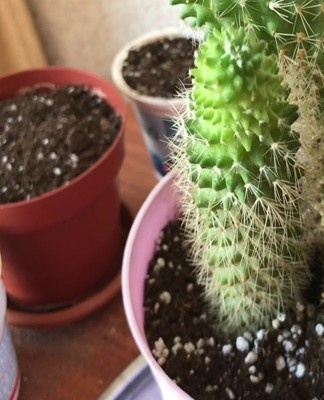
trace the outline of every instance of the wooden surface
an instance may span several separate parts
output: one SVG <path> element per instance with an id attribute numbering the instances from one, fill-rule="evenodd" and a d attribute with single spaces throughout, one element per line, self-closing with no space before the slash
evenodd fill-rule
<path id="1" fill-rule="evenodd" d="M 99 396 L 129 363 L 139 354 L 130 334 L 123 311 L 121 296 L 119 295 L 109 304 L 85 319 L 67 326 L 41 330 L 21 328 L 10 326 L 22 374 L 22 384 L 19 400 L 96 400 Z M 151 162 L 148 155 L 132 110 L 129 106 L 126 128 L 126 157 L 120 175 L 121 194 L 123 202 L 134 216 L 149 192 L 156 183 Z"/>
<path id="2" fill-rule="evenodd" d="M 0 74 L 4 74 L 28 68 L 44 66 L 47 63 L 45 54 L 28 7 L 25 0 L 0 0 L 0 47 L 1 51 L 0 58 Z"/>

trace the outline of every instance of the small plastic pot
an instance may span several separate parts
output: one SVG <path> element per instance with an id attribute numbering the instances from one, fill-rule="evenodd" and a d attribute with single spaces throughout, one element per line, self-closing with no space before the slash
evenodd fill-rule
<path id="1" fill-rule="evenodd" d="M 127 99 L 131 101 L 139 123 L 143 137 L 152 160 L 157 178 L 160 179 L 167 173 L 168 169 L 169 154 L 168 139 L 174 136 L 175 132 L 175 128 L 173 119 L 185 111 L 185 101 L 181 98 L 165 99 L 167 98 L 149 96 L 140 94 L 129 86 L 124 79 L 122 73 L 122 66 L 131 49 L 136 49 L 163 38 L 188 37 L 185 33 L 174 29 L 167 29 L 146 34 L 129 43 L 120 50 L 115 57 L 112 64 L 112 79 L 115 84 Z"/>
<path id="2" fill-rule="evenodd" d="M 0 205 L 0 246 L 3 262 L 3 277 L 7 292 L 12 302 L 25 309 L 42 310 L 53 309 L 77 302 L 96 292 L 114 276 L 119 268 L 121 245 L 120 202 L 117 177 L 124 157 L 124 137 L 125 107 L 118 90 L 109 82 L 91 73 L 70 68 L 56 67 L 50 67 L 24 71 L 0 78 L 0 99 L 11 97 L 24 88 L 46 85 L 62 86 L 71 84 L 82 85 L 98 90 L 122 118 L 122 127 L 113 144 L 99 160 L 87 170 L 68 184 L 30 200 Z"/>

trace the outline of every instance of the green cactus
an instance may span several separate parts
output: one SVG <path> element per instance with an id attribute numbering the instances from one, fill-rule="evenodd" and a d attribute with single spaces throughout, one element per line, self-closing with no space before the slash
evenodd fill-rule
<path id="1" fill-rule="evenodd" d="M 265 54 L 266 43 L 258 40 L 244 29 L 227 26 L 210 32 L 200 47 L 193 72 L 193 88 L 188 94 L 188 111 L 179 122 L 179 130 L 173 144 L 174 169 L 176 173 L 176 181 L 182 194 L 182 209 L 188 237 L 192 244 L 192 259 L 197 268 L 198 278 L 204 284 L 211 306 L 217 309 L 226 331 L 238 331 L 247 327 L 258 326 L 276 315 L 279 310 L 285 310 L 295 302 L 297 293 L 308 284 L 309 274 L 300 245 L 300 237 L 302 230 L 299 205 L 299 182 L 302 174 L 296 163 L 296 154 L 300 146 L 298 137 L 291 127 L 298 116 L 296 106 L 288 103 L 289 90 L 283 86 L 279 75 L 276 56 Z"/>
<path id="2" fill-rule="evenodd" d="M 298 105 L 300 112 L 300 116 L 295 126 L 299 133 L 302 146 L 299 156 L 304 166 L 307 179 L 303 189 L 310 205 L 315 211 L 317 220 L 315 225 L 320 234 L 324 239 L 324 160 L 319 143 L 324 143 L 324 5 L 323 0 L 190 0 L 170 0 L 172 4 L 183 5 L 182 18 L 190 20 L 193 26 L 204 26 L 209 30 L 215 28 L 219 29 L 226 24 L 236 27 L 242 26 L 248 31 L 252 33 L 260 40 L 266 40 L 268 51 L 278 56 L 281 74 L 292 90 L 288 101 Z"/>
<path id="3" fill-rule="evenodd" d="M 219 28 L 226 23 L 236 27 L 244 27 L 252 32 L 260 39 L 266 40 L 270 51 L 282 50 L 287 57 L 294 58 L 302 51 L 307 60 L 320 59 L 323 63 L 324 6 L 323 1 L 313 0 L 235 0 L 170 0 L 173 5 L 183 4 L 182 19 L 189 18 L 194 26 L 200 26 L 207 25 Z"/>
<path id="4" fill-rule="evenodd" d="M 181 18 L 185 19 L 190 18 L 194 26 L 198 26 L 209 25 L 213 28 L 216 24 L 216 20 L 215 15 L 211 7 L 211 0 L 170 0 L 171 5 L 178 5 L 182 3 L 183 7 L 181 15 Z"/>

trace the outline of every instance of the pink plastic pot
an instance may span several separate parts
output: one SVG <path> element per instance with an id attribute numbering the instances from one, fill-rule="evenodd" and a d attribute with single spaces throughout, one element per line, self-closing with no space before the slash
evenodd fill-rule
<path id="1" fill-rule="evenodd" d="M 6 314 L 6 297 L 4 285 L 0 276 L 0 400 L 16 400 L 18 396 L 20 384 L 20 374 L 18 366 L 17 359 L 7 323 L 5 318 Z M 0 267 L 0 274 L 1 276 L 1 265 Z"/>
<path id="2" fill-rule="evenodd" d="M 152 355 L 151 350 L 148 346 L 144 330 L 144 312 L 143 308 L 144 286 L 144 282 L 146 275 L 149 262 L 152 258 L 156 241 L 162 228 L 177 215 L 177 196 L 172 184 L 172 173 L 170 175 L 162 179 L 150 194 L 142 206 L 135 219 L 128 238 L 125 249 L 122 270 L 122 290 L 124 306 L 129 326 L 134 339 L 141 353 L 149 365 L 152 373 L 160 389 L 163 400 L 192 400 L 192 398 L 176 385 L 164 372 Z"/>
<path id="3" fill-rule="evenodd" d="M 69 84 L 83 84 L 94 89 L 98 89 L 102 95 L 122 117 L 122 128 L 111 148 L 90 168 L 67 185 L 30 200 L 0 206 L 0 245 L 3 261 L 3 277 L 8 294 L 14 302 L 27 308 L 48 309 L 79 301 L 98 290 L 114 276 L 118 268 L 121 242 L 120 201 L 118 190 L 117 175 L 121 166 L 124 154 L 123 134 L 125 111 L 125 106 L 118 92 L 112 84 L 93 74 L 69 68 L 51 67 L 42 69 L 29 70 L 0 78 L 0 99 L 11 97 L 23 88 L 46 85 L 63 86 Z"/>

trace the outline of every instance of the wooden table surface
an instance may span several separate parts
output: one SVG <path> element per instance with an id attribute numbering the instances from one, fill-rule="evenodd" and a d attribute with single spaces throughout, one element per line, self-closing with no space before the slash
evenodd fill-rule
<path id="1" fill-rule="evenodd" d="M 119 294 L 114 300 L 90 316 L 78 322 L 61 327 L 37 329 L 30 329 L 10 326 L 22 374 L 22 382 L 19 400 L 96 400 L 99 396 L 130 362 L 138 355 L 138 351 L 129 332 L 123 309 L 121 297 Z M 120 187 L 122 200 L 134 217 L 145 198 L 157 181 L 136 120 L 129 104 L 128 109 L 126 129 L 126 155 L 120 175 Z"/>

